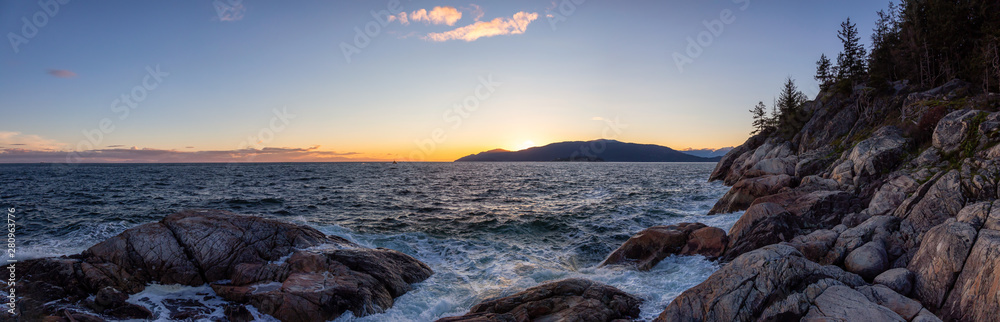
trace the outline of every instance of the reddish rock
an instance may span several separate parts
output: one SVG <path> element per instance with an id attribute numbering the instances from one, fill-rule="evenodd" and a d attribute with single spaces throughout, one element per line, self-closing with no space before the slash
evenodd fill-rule
<path id="1" fill-rule="evenodd" d="M 793 181 L 791 176 L 783 174 L 777 175 L 767 175 L 759 177 L 743 179 L 734 184 L 730 190 L 714 205 L 709 214 L 725 213 L 729 213 L 746 209 L 758 198 L 777 193 L 783 189 L 792 185 Z"/>
<path id="2" fill-rule="evenodd" d="M 612 321 L 618 319 L 632 320 L 637 318 L 640 312 L 639 307 L 641 300 L 613 287 L 584 279 L 569 279 L 536 286 L 510 296 L 484 301 L 472 307 L 467 315 L 441 319 L 437 322 L 477 321 L 516 321 L 520 322 L 537 321 Z"/>
<path id="3" fill-rule="evenodd" d="M 644 271 L 652 268 L 663 259 L 670 255 L 703 255 L 709 257 L 716 257 L 724 251 L 726 242 L 725 232 L 720 229 L 706 226 L 699 223 L 682 223 L 677 225 L 663 226 L 655 226 L 644 230 L 632 237 L 612 253 L 608 257 L 600 266 L 625 264 L 634 265 L 636 269 Z"/>

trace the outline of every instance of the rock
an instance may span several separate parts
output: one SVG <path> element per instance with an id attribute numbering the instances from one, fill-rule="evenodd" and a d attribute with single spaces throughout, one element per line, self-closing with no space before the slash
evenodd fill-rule
<path id="1" fill-rule="evenodd" d="M 227 320 L 231 322 L 249 322 L 254 321 L 254 317 L 246 307 L 245 305 L 227 305 L 224 309 L 224 314 Z"/>
<path id="2" fill-rule="evenodd" d="M 933 228 L 925 234 L 920 246 L 907 268 L 914 273 L 914 285 L 913 294 L 926 307 L 932 310 L 936 310 L 941 307 L 958 274 L 962 269 L 978 233 L 970 224 L 950 219 L 944 223 Z"/>
<path id="3" fill-rule="evenodd" d="M 732 172 L 734 163 L 737 159 L 746 154 L 751 153 L 764 143 L 767 137 L 768 133 L 760 133 L 749 138 L 741 145 L 728 152 L 716 165 L 716 167 L 710 176 L 709 181 L 726 180 Z M 742 164 L 738 164 L 737 167 L 743 166 Z M 735 179 L 732 183 L 726 182 L 728 184 L 735 183 Z"/>
<path id="4" fill-rule="evenodd" d="M 859 276 L 846 272 L 834 266 L 822 266 L 805 258 L 790 245 L 770 245 L 741 255 L 711 275 L 706 281 L 685 291 L 671 302 L 655 321 L 754 321 L 766 315 L 770 318 L 796 319 L 805 315 L 805 311 L 823 290 L 832 285 L 860 286 L 866 284 Z M 866 300 L 864 296 L 858 294 L 858 298 Z"/>
<path id="5" fill-rule="evenodd" d="M 836 165 L 833 169 L 830 175 L 830 179 L 834 180 L 840 184 L 845 186 L 854 184 L 854 162 L 848 159 L 841 162 Z"/>
<path id="6" fill-rule="evenodd" d="M 939 150 L 933 147 L 928 147 L 915 159 L 913 161 L 914 164 L 919 167 L 932 167 L 937 165 L 941 160 L 941 158 Z"/>
<path id="7" fill-rule="evenodd" d="M 834 154 L 834 149 L 829 146 L 824 146 L 818 149 L 810 151 L 800 155 L 799 161 L 795 166 L 794 176 L 802 178 L 815 175 L 827 168 L 835 159 Z M 824 190 L 832 190 L 830 189 L 821 189 Z"/>
<path id="8" fill-rule="evenodd" d="M 874 303 L 887 308 L 898 314 L 904 319 L 908 321 L 916 317 L 923 308 L 920 303 L 912 299 L 906 297 L 883 285 L 875 285 L 873 286 L 863 286 L 858 288 L 858 291 L 864 295 L 869 300 Z"/>
<path id="9" fill-rule="evenodd" d="M 906 321 L 896 313 L 887 308 L 871 302 L 864 295 L 846 286 L 838 285 L 827 288 L 820 296 L 816 298 L 814 306 L 810 308 L 809 313 L 802 319 L 806 321 Z"/>
<path id="10" fill-rule="evenodd" d="M 884 243 L 889 237 L 892 232 L 898 229 L 900 221 L 898 218 L 891 216 L 874 216 L 857 226 L 847 229 L 839 235 L 835 244 L 827 255 L 819 262 L 823 264 L 828 264 L 839 265 L 844 259 L 849 254 L 863 245 L 872 241 L 876 240 Z"/>
<path id="11" fill-rule="evenodd" d="M 922 309 L 915 318 L 910 321 L 913 322 L 943 322 L 942 320 L 929 311 L 925 309 Z"/>
<path id="12" fill-rule="evenodd" d="M 510 296 L 484 301 L 472 307 L 467 315 L 443 318 L 438 322 L 473 321 L 610 321 L 618 319 L 632 320 L 638 317 L 641 300 L 610 286 L 583 279 L 568 279 L 536 286 Z"/>
<path id="13" fill-rule="evenodd" d="M 883 272 L 874 278 L 873 283 L 883 285 L 902 295 L 907 295 L 911 293 L 914 278 L 914 274 L 910 271 L 904 268 L 894 268 Z"/>
<path id="14" fill-rule="evenodd" d="M 966 140 L 967 135 L 970 131 L 973 119 L 983 112 L 979 111 L 966 109 L 952 112 L 941 119 L 935 128 L 932 138 L 934 147 L 938 149 L 944 154 L 948 154 L 956 152 L 961 148 L 961 144 Z"/>
<path id="15" fill-rule="evenodd" d="M 867 213 L 874 216 L 889 214 L 895 210 L 901 205 L 908 195 L 914 192 L 919 186 L 916 180 L 907 175 L 898 175 L 891 178 L 886 184 L 882 185 L 874 195 L 868 206 Z"/>
<path id="16" fill-rule="evenodd" d="M 805 188 L 817 190 L 835 190 L 839 188 L 838 182 L 832 179 L 825 179 L 819 176 L 815 175 L 811 175 L 805 177 L 801 179 L 800 187 Z"/>
<path id="17" fill-rule="evenodd" d="M 359 316 L 390 308 L 394 299 L 410 289 L 410 284 L 424 280 L 433 273 L 426 265 L 407 255 L 387 249 L 367 249 L 335 236 L 327 236 L 314 229 L 257 217 L 242 216 L 223 211 L 207 210 L 191 210 L 169 215 L 159 222 L 141 225 L 98 244 L 78 255 L 60 258 L 44 258 L 17 263 L 27 272 L 19 277 L 18 285 L 23 307 L 31 307 L 22 316 L 30 320 L 52 315 L 65 308 L 78 309 L 75 303 L 85 303 L 100 314 L 121 319 L 149 318 L 151 314 L 148 309 L 123 301 L 124 293 L 140 292 L 148 283 L 199 285 L 210 283 L 219 296 L 232 302 L 253 304 L 262 312 L 283 320 L 331 320 L 348 309 Z M 169 313 L 175 319 L 200 319 L 211 311 L 190 303 L 175 303 L 179 309 Z M 224 279 L 248 284 L 219 284 Z M 99 290 L 90 301 L 91 290 Z"/>
<path id="18" fill-rule="evenodd" d="M 786 175 L 790 176 L 795 175 L 795 171 L 798 160 L 795 156 L 789 156 L 791 157 L 773 158 L 762 160 L 753 166 L 750 170 L 758 171 L 761 173 L 771 175 Z"/>
<path id="19" fill-rule="evenodd" d="M 992 202 L 978 202 L 980 203 L 971 204 L 961 209 L 955 218 L 960 222 L 969 223 L 974 229 L 978 230 L 984 227 L 989 217 L 992 205 Z M 995 225 L 991 225 L 991 227 L 995 227 Z"/>
<path id="20" fill-rule="evenodd" d="M 729 243 L 723 259 L 728 261 L 742 254 L 764 246 L 790 240 L 798 230 L 800 226 L 800 221 L 798 217 L 786 211 L 779 205 L 772 203 L 764 203 L 751 206 L 731 228 L 729 234 Z"/>
<path id="21" fill-rule="evenodd" d="M 833 230 L 817 230 L 807 235 L 800 235 L 793 238 L 787 245 L 794 247 L 802 253 L 805 258 L 818 263 L 829 251 L 834 245 L 838 238 L 839 233 Z"/>
<path id="22" fill-rule="evenodd" d="M 656 226 L 643 230 L 628 240 L 605 259 L 599 266 L 628 264 L 634 265 L 636 269 L 643 271 L 649 270 L 667 256 L 676 254 L 683 255 L 692 255 L 699 254 L 711 257 L 717 257 L 724 249 L 726 236 L 724 231 L 698 223 L 682 223 L 677 225 L 663 226 Z"/>
<path id="23" fill-rule="evenodd" d="M 953 286 L 950 290 L 950 295 L 940 312 L 944 320 L 965 321 L 989 321 L 996 320 L 997 312 L 1000 312 L 1000 293 L 996 290 L 1000 289 L 1000 280 L 996 279 L 1000 271 L 1000 231 L 985 229 L 980 231 L 978 237 Z"/>
<path id="24" fill-rule="evenodd" d="M 856 145 L 847 153 L 847 157 L 853 166 L 852 171 L 852 175 L 855 186 L 861 186 L 861 180 L 879 176 L 893 169 L 899 164 L 900 158 L 910 141 L 902 136 L 902 131 L 893 126 L 886 126 L 877 130 L 868 138 L 861 141 Z"/>
<path id="25" fill-rule="evenodd" d="M 805 191 L 796 189 L 755 199 L 754 204 L 765 203 L 775 203 L 781 206 L 791 213 L 801 218 L 805 228 L 813 228 L 824 229 L 832 227 L 841 223 L 843 216 L 852 212 L 860 211 L 859 202 L 849 193 L 841 191 Z"/>
<path id="26" fill-rule="evenodd" d="M 958 171 L 953 170 L 923 184 L 915 193 L 896 209 L 894 215 L 907 220 L 911 223 L 915 231 L 920 234 L 954 216 L 962 209 L 965 203 L 965 199 L 963 195 Z"/>
<path id="27" fill-rule="evenodd" d="M 725 231 L 716 227 L 705 227 L 694 231 L 688 236 L 688 241 L 684 248 L 681 250 L 680 254 L 685 255 L 702 255 L 709 258 L 716 258 L 722 256 L 728 244 L 728 239 Z"/>
<path id="28" fill-rule="evenodd" d="M 888 256 L 883 242 L 879 240 L 873 240 L 854 250 L 849 253 L 844 261 L 846 270 L 859 275 L 867 280 L 871 280 L 888 268 L 889 262 Z"/>
<path id="29" fill-rule="evenodd" d="M 770 175 L 753 178 L 743 179 L 736 183 L 715 205 L 708 215 L 720 213 L 729 213 L 747 209 L 756 198 L 778 193 L 782 188 L 788 187 L 792 185 L 792 176 L 781 174 L 783 175 Z"/>

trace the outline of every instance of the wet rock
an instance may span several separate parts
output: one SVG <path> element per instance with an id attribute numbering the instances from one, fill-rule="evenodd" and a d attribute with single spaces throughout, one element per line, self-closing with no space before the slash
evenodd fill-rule
<path id="1" fill-rule="evenodd" d="M 933 228 L 925 234 L 920 246 L 907 268 L 914 273 L 914 285 L 913 294 L 926 307 L 932 310 L 936 310 L 941 307 L 957 276 L 962 270 L 977 235 L 977 231 L 969 224 L 950 219 L 944 223 Z"/>
<path id="2" fill-rule="evenodd" d="M 733 226 L 729 233 L 729 243 L 723 259 L 728 261 L 740 255 L 758 248 L 769 245 L 791 240 L 801 225 L 799 218 L 787 211 L 779 205 L 772 203 L 761 203 L 750 207 Z"/>
<path id="3" fill-rule="evenodd" d="M 982 111 L 966 110 L 953 111 L 940 120 L 935 129 L 932 138 L 934 147 L 938 149 L 945 154 L 957 152 L 960 148 L 971 128 L 973 119 Z"/>
<path id="4" fill-rule="evenodd" d="M 859 276 L 845 272 L 838 267 L 820 265 L 805 258 L 793 247 L 785 245 L 770 245 L 741 255 L 714 273 L 704 282 L 684 292 L 672 301 L 656 320 L 661 321 L 753 321 L 764 316 L 790 319 L 802 317 L 813 301 L 819 294 L 832 285 L 860 286 L 866 284 Z M 857 294 L 858 298 L 867 301 L 864 296 Z M 896 314 L 886 309 L 890 316 Z"/>
<path id="5" fill-rule="evenodd" d="M 394 298 L 408 291 L 412 284 L 426 279 L 433 273 L 426 265 L 407 255 L 387 249 L 367 249 L 335 236 L 327 236 L 314 229 L 257 217 L 242 216 L 223 211 L 207 210 L 190 210 L 166 216 L 162 221 L 138 226 L 94 246 L 80 254 L 61 258 L 45 258 L 17 263 L 27 269 L 17 283 L 24 307 L 30 307 L 22 316 L 30 320 L 52 315 L 81 303 L 103 315 L 121 319 L 150 318 L 148 309 L 124 301 L 125 294 L 141 291 L 148 283 L 195 285 L 210 283 L 220 296 L 232 302 L 253 304 L 262 312 L 283 320 L 331 320 L 348 309 L 359 316 L 383 310 L 391 306 Z M 177 309 L 169 312 L 175 319 L 198 319 L 206 316 L 208 309 L 195 303 L 163 302 Z M 230 280 L 245 284 L 218 284 L 219 280 Z M 261 288 L 264 283 L 272 287 Z"/>
<path id="6" fill-rule="evenodd" d="M 872 280 L 876 276 L 884 271 L 888 268 L 889 262 L 888 256 L 883 242 L 879 240 L 873 240 L 854 250 L 849 253 L 844 261 L 846 270 L 859 275 L 867 280 Z"/>
<path id="7" fill-rule="evenodd" d="M 467 315 L 444 318 L 437 321 L 441 322 L 470 321 L 610 321 L 618 319 L 632 320 L 638 317 L 641 300 L 610 286 L 583 279 L 568 279 L 536 286 L 510 296 L 484 301 L 472 307 Z"/>
<path id="8" fill-rule="evenodd" d="M 250 311 L 247 309 L 245 305 L 227 305 L 224 309 L 224 314 L 227 320 L 231 322 L 250 322 L 254 320 L 254 318 Z"/>
<path id="9" fill-rule="evenodd" d="M 787 175 L 769 175 L 760 177 L 744 179 L 736 183 L 713 207 L 709 214 L 728 213 L 747 209 L 755 199 L 765 196 L 777 193 L 783 188 L 788 187 L 792 185 L 792 177 Z"/>
<path id="10" fill-rule="evenodd" d="M 906 268 L 894 268 L 884 272 L 875 277 L 872 283 L 884 285 L 898 293 L 903 295 L 907 295 L 911 293 L 914 278 L 914 274 Z"/>
<path id="11" fill-rule="evenodd" d="M 698 254 L 710 257 L 718 257 L 725 248 L 727 238 L 723 230 L 698 223 L 682 223 L 676 225 L 651 227 L 644 230 L 632 237 L 608 256 L 601 266 L 612 265 L 634 265 L 636 269 L 644 271 L 652 268 L 663 259 L 670 255 L 694 255 Z"/>

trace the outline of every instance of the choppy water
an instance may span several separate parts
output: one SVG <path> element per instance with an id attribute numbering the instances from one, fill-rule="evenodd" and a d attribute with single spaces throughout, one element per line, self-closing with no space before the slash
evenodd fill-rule
<path id="1" fill-rule="evenodd" d="M 305 224 L 371 247 L 386 247 L 407 253 L 430 265 L 436 274 L 396 301 L 386 313 L 357 318 L 346 314 L 341 320 L 389 321 L 408 320 L 424 321 L 464 313 L 474 304 L 489 297 L 510 294 L 547 281 L 571 277 L 583 277 L 607 283 L 646 300 L 642 310 L 644 319 L 655 317 L 677 294 L 705 279 L 719 267 L 701 257 L 670 257 L 648 272 L 594 267 L 634 233 L 651 226 L 684 222 L 701 222 L 728 230 L 741 213 L 717 216 L 704 215 L 728 188 L 706 180 L 714 165 L 709 163 L 409 163 L 394 165 L 379 163 L 326 163 L 322 164 L 180 164 L 78 165 L 68 170 L 46 165 L 0 165 L 0 207 L 16 207 L 20 217 L 21 258 L 74 254 L 134 226 L 158 220 L 168 214 L 187 208 L 214 208 Z M 154 313 L 163 313 L 162 301 L 212 291 L 208 288 L 158 286 L 133 296 L 130 300 L 154 306 Z M 212 311 L 219 306 L 213 299 L 205 303 Z"/>

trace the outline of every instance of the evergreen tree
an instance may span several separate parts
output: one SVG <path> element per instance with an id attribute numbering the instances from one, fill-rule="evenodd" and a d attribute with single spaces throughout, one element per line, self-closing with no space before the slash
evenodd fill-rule
<path id="1" fill-rule="evenodd" d="M 841 80 L 847 80 L 853 83 L 861 81 L 866 72 L 865 60 L 866 54 L 866 50 L 860 42 L 860 38 L 855 24 L 851 23 L 850 18 L 841 24 L 841 29 L 838 33 L 838 38 L 843 42 L 843 51 L 839 54 L 838 59 L 839 73 L 838 78 Z"/>
<path id="2" fill-rule="evenodd" d="M 802 106 L 807 100 L 806 96 L 800 91 L 799 91 L 792 78 L 788 76 L 776 103 L 779 112 L 778 125 L 778 129 L 787 137 L 799 132 L 805 122 L 805 116 L 801 109 Z"/>
<path id="3" fill-rule="evenodd" d="M 831 61 L 823 54 L 822 54 L 819 61 L 817 61 L 817 69 L 815 78 L 820 84 L 820 89 L 825 90 L 829 87 L 829 83 L 833 80 L 834 76 L 832 68 L 833 68 Z"/>
<path id="4" fill-rule="evenodd" d="M 769 126 L 769 121 L 767 117 L 766 105 L 761 101 L 754 108 L 749 111 L 752 115 L 753 119 L 752 124 L 754 131 L 750 133 L 753 135 L 758 134 L 766 131 Z"/>

